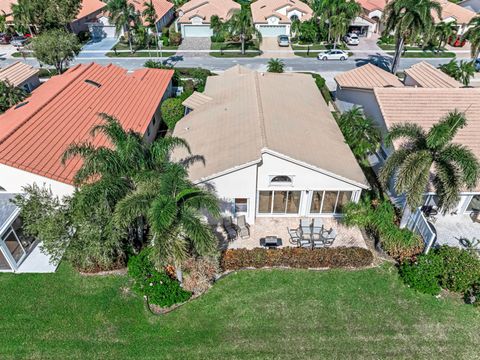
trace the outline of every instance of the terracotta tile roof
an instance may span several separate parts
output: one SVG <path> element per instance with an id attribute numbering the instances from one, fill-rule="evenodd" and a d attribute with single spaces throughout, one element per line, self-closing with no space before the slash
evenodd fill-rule
<path id="1" fill-rule="evenodd" d="M 469 147 L 480 161 L 480 89 L 468 88 L 421 88 L 405 87 L 403 88 L 375 88 L 374 92 L 387 128 L 394 124 L 401 123 L 410 122 L 418 124 L 426 129 L 430 128 L 448 113 L 456 109 L 465 113 L 468 122 L 466 127 L 460 130 L 453 141 Z M 480 186 L 477 186 L 477 190 L 480 190 Z"/>
<path id="2" fill-rule="evenodd" d="M 357 3 L 360 4 L 363 9 L 369 12 L 371 12 L 375 10 L 379 10 L 383 11 L 387 3 L 387 0 L 356 0 Z"/>
<path id="3" fill-rule="evenodd" d="M 141 69 L 130 74 L 124 69 L 114 65 L 102 66 L 91 62 L 91 64 L 77 65 L 62 75 L 53 77 L 34 91 L 23 105 L 12 108 L 0 116 L 0 163 L 66 183 L 71 184 L 74 176 L 81 164 L 80 159 L 73 159 L 63 166 L 59 160 L 66 148 L 72 143 L 91 139 L 89 132 L 93 125 L 100 122 L 98 114 L 103 112 L 116 117 L 124 127 L 144 134 L 170 83 L 173 75 L 173 70 Z M 98 135 L 93 143 L 104 146 L 107 142 L 104 137 Z"/>
<path id="4" fill-rule="evenodd" d="M 6 21 L 8 22 L 12 22 L 13 20 L 11 5 L 17 4 L 17 0 L 0 0 L 0 14 L 6 14 Z"/>
<path id="5" fill-rule="evenodd" d="M 280 19 L 280 23 L 291 23 L 290 19 L 285 15 L 277 11 L 285 7 L 286 7 L 286 15 L 290 11 L 296 9 L 304 14 L 301 20 L 306 20 L 310 19 L 313 15 L 313 11 L 308 5 L 303 2 L 299 0 L 257 0 L 251 4 L 252 18 L 253 16 L 254 23 L 267 23 L 267 19 L 272 16 L 276 16 Z"/>
<path id="6" fill-rule="evenodd" d="M 439 19 L 435 12 L 431 12 L 436 22 L 440 22 L 449 18 L 455 18 L 458 24 L 467 24 L 472 18 L 476 16 L 476 13 L 468 9 L 462 7 L 454 3 L 447 0 L 436 0 L 441 5 L 442 9 L 441 19 Z"/>
<path id="7" fill-rule="evenodd" d="M 81 5 L 79 12 L 76 17 L 77 20 L 81 19 L 92 14 L 101 10 L 106 7 L 106 3 L 99 0 L 82 0 Z"/>
<path id="8" fill-rule="evenodd" d="M 263 153 L 269 151 L 333 176 L 363 187 L 368 187 L 364 175 L 343 137 L 337 124 L 310 75 L 290 73 L 280 74 L 268 73 L 262 74 L 237 65 L 220 75 L 208 78 L 204 94 L 213 99 L 188 114 L 176 124 L 174 135 L 185 139 L 189 143 L 193 153 L 204 156 L 206 164 L 196 163 L 188 169 L 193 180 L 203 180 L 230 170 L 260 161 Z M 180 151 L 174 154 L 176 158 L 182 158 L 186 155 Z"/>
<path id="9" fill-rule="evenodd" d="M 456 88 L 463 87 L 463 84 L 457 81 L 432 65 L 424 61 L 413 65 L 408 69 L 404 72 L 422 87 L 435 88 Z"/>
<path id="10" fill-rule="evenodd" d="M 241 8 L 240 4 L 232 0 L 190 0 L 178 9 L 179 16 L 178 21 L 180 23 L 190 23 L 193 17 L 197 16 L 203 19 L 203 23 L 209 23 L 212 16 L 216 15 L 223 20 L 228 20 L 234 11 Z"/>
<path id="11" fill-rule="evenodd" d="M 370 63 L 335 76 L 335 82 L 343 88 L 348 88 L 365 89 L 370 90 L 376 87 L 403 87 L 403 83 L 393 74 L 384 70 L 377 66 Z"/>
<path id="12" fill-rule="evenodd" d="M 173 8 L 174 4 L 166 0 L 151 0 L 156 12 L 157 16 L 157 21 L 158 21 L 167 14 L 169 10 Z M 144 3 L 146 2 L 150 2 L 150 0 L 129 0 L 129 3 L 131 3 L 134 5 L 135 9 L 141 13 L 143 12 L 145 8 Z"/>
<path id="13" fill-rule="evenodd" d="M 9 65 L 4 68 L 0 69 L 0 81 L 6 81 L 15 86 L 18 86 L 33 76 L 37 75 L 39 70 L 29 65 L 22 62 L 16 62 L 10 65 Z"/>

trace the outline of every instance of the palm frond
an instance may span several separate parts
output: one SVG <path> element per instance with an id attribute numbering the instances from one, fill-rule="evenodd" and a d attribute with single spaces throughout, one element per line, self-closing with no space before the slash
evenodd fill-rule
<path id="1" fill-rule="evenodd" d="M 439 155 L 440 161 L 453 163 L 460 169 L 462 176 L 462 182 L 470 189 L 475 187 L 477 183 L 480 172 L 480 163 L 476 157 L 471 150 L 462 145 L 458 144 L 449 144 L 443 149 Z"/>
<path id="2" fill-rule="evenodd" d="M 425 139 L 426 134 L 422 127 L 414 123 L 404 123 L 402 124 L 394 124 L 390 129 L 385 139 L 385 143 L 389 146 L 391 146 L 395 140 L 403 138 L 413 143 L 418 143 Z"/>
<path id="3" fill-rule="evenodd" d="M 459 199 L 459 194 L 461 190 L 461 174 L 459 174 L 458 170 L 453 164 L 446 161 L 437 161 L 435 165 L 435 176 L 433 181 L 439 201 L 439 207 L 445 212 L 453 209 L 457 206 Z"/>
<path id="4" fill-rule="evenodd" d="M 430 130 L 427 135 L 427 146 L 433 149 L 437 149 L 442 147 L 449 143 L 455 136 L 459 130 L 466 126 L 466 119 L 464 114 L 456 110 L 449 113 L 440 121 L 432 126 Z"/>
<path id="5" fill-rule="evenodd" d="M 395 173 L 397 169 L 411 152 L 410 150 L 406 149 L 399 149 L 389 156 L 380 170 L 379 175 L 379 179 L 382 185 L 387 188 L 392 177 Z"/>
<path id="6" fill-rule="evenodd" d="M 182 227 L 186 235 L 191 242 L 196 252 L 200 255 L 205 255 L 215 250 L 218 241 L 215 237 L 209 225 L 205 222 L 201 220 L 201 214 L 198 212 L 190 208 L 183 208 L 181 214 L 181 219 Z"/>

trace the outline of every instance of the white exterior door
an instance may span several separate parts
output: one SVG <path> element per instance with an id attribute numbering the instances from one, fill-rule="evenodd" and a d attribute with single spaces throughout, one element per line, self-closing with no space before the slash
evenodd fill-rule
<path id="1" fill-rule="evenodd" d="M 265 37 L 276 37 L 280 35 L 288 35 L 286 26 L 284 25 L 260 25 L 258 29 L 264 38 Z"/>
<path id="2" fill-rule="evenodd" d="M 183 37 L 209 37 L 213 35 L 213 30 L 208 26 L 210 25 L 184 25 L 183 28 Z"/>

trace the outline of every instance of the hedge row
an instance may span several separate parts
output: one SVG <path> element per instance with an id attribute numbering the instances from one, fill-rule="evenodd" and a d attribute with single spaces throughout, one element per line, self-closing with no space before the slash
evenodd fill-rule
<path id="1" fill-rule="evenodd" d="M 221 265 L 224 270 L 236 270 L 246 268 L 279 267 L 304 268 L 329 268 L 352 267 L 361 267 L 370 265 L 373 260 L 373 254 L 368 250 L 363 248 L 353 247 L 324 248 L 316 249 L 292 248 L 288 248 L 274 249 L 270 250 L 261 248 L 250 249 L 233 249 L 227 250 L 222 254 Z"/>

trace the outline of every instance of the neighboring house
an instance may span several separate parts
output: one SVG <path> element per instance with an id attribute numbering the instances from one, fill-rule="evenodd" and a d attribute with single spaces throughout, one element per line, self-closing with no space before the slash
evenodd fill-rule
<path id="1" fill-rule="evenodd" d="M 313 12 L 309 6 L 300 0 L 257 0 L 251 4 L 251 10 L 254 23 L 257 30 L 261 33 L 263 37 L 275 37 L 279 35 L 290 35 L 291 25 L 294 20 L 304 21 L 312 18 Z"/>
<path id="2" fill-rule="evenodd" d="M 375 23 L 374 32 L 377 33 L 381 33 L 383 30 L 381 23 L 383 17 L 385 5 L 387 4 L 387 0 L 355 0 L 362 8 L 364 17 L 371 19 Z"/>
<path id="3" fill-rule="evenodd" d="M 286 74 L 260 73 L 237 65 L 218 76 L 208 78 L 204 94 L 196 93 L 185 101 L 184 105 L 189 108 L 188 114 L 176 124 L 173 135 L 185 139 L 189 144 L 193 153 L 204 157 L 205 163 L 197 162 L 189 168 L 190 177 L 195 183 L 213 186 L 220 200 L 223 214 L 235 216 L 244 215 L 251 225 L 259 218 L 334 217 L 342 215 L 342 207 L 349 201 L 358 201 L 362 190 L 368 188 L 368 184 L 360 167 L 345 141 L 337 124 L 311 76 L 304 74 Z M 174 159 L 181 159 L 186 155 L 183 151 L 176 151 Z"/>
<path id="4" fill-rule="evenodd" d="M 413 65 L 408 69 L 405 70 L 405 77 L 404 82 L 406 86 L 415 86 L 427 88 L 458 88 L 463 87 L 463 84 L 459 82 L 427 62 L 423 61 Z"/>
<path id="5" fill-rule="evenodd" d="M 438 0 L 442 8 L 442 13 L 440 18 L 434 13 L 432 13 L 436 22 L 442 22 L 442 21 L 447 23 L 452 22 L 456 22 L 458 26 L 458 30 L 457 35 L 462 35 L 469 29 L 468 24 L 472 18 L 476 16 L 475 12 L 447 0 Z"/>
<path id="6" fill-rule="evenodd" d="M 88 24 L 96 20 L 98 16 L 102 14 L 105 7 L 106 7 L 106 3 L 99 0 L 82 0 L 81 5 L 79 12 L 76 17 L 76 19 L 69 24 L 70 29 L 73 33 L 78 34 L 81 32 L 86 32 L 90 30 Z"/>
<path id="7" fill-rule="evenodd" d="M 213 35 L 213 31 L 210 27 L 210 20 L 212 16 L 216 15 L 223 21 L 229 20 L 232 14 L 241 8 L 240 4 L 232 0 L 191 0 L 186 3 L 177 10 L 178 18 L 176 21 L 177 29 L 181 34 L 183 38 L 209 37 Z"/>
<path id="8" fill-rule="evenodd" d="M 476 13 L 480 13 L 480 0 L 465 0 L 458 3 L 458 5 L 462 7 L 472 11 Z"/>
<path id="9" fill-rule="evenodd" d="M 6 24 L 11 25 L 13 25 L 13 18 L 11 6 L 15 4 L 17 4 L 17 0 L 0 0 L 0 14 L 5 14 L 6 18 Z"/>
<path id="10" fill-rule="evenodd" d="M 372 34 L 377 32 L 377 28 L 379 25 L 375 20 L 370 18 L 366 14 L 361 14 L 355 18 L 351 23 L 349 27 L 348 32 L 356 33 L 359 36 L 363 37 L 370 38 Z"/>
<path id="11" fill-rule="evenodd" d="M 39 70 L 29 65 L 22 62 L 16 62 L 12 64 L 0 69 L 0 81 L 8 82 L 14 86 L 21 88 L 28 92 L 30 92 L 40 85 L 40 81 L 38 75 Z"/>
<path id="12" fill-rule="evenodd" d="M 72 143 L 90 139 L 89 130 L 101 121 L 98 115 L 104 113 L 115 116 L 124 127 L 142 133 L 148 141 L 152 141 L 156 136 L 161 121 L 160 110 L 161 101 L 171 95 L 173 70 L 141 69 L 129 74 L 125 69 L 113 65 L 103 66 L 92 63 L 74 66 L 64 74 L 53 77 L 37 89 L 22 103 L 10 109 L 0 116 L 0 187 L 11 193 L 21 192 L 23 186 L 33 183 L 47 184 L 57 196 L 69 195 L 74 191 L 73 178 L 80 165 L 80 160 L 72 160 L 64 166 L 60 160 L 64 151 Z M 97 144 L 105 144 L 105 139 L 96 139 Z"/>

